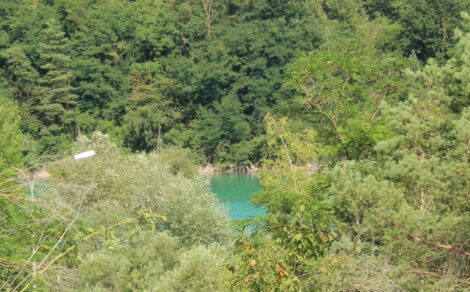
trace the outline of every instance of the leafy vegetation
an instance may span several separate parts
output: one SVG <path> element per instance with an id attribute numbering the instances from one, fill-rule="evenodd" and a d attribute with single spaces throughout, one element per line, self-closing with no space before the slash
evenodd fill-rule
<path id="1" fill-rule="evenodd" d="M 12 0 L 0 2 L 0 243 L 0 291 L 294 291 L 467 291 L 470 287 L 470 204 L 470 3 L 459 0 L 345 0 L 313 0 L 303 1 L 249 0 L 35 1 Z M 224 209 L 210 191 L 208 180 L 196 172 L 201 164 L 213 164 L 220 168 L 257 165 L 263 190 L 252 202 L 267 209 L 265 216 L 232 225 Z M 74 161 L 67 157 L 91 149 L 97 152 L 94 158 Z"/>
<path id="2" fill-rule="evenodd" d="M 268 214 L 257 234 L 245 240 L 244 244 L 254 248 L 242 250 L 240 258 L 250 257 L 264 260 L 258 265 L 260 269 L 272 261 L 282 262 L 279 279 L 271 280 L 259 276 L 259 271 L 248 260 L 240 265 L 238 273 L 246 277 L 245 287 L 251 290 L 272 290 L 285 285 L 293 290 L 370 291 L 379 289 L 383 291 L 427 291 L 431 290 L 450 291 L 465 291 L 468 287 L 469 258 L 468 241 L 468 189 L 470 168 L 468 152 L 468 108 L 455 106 L 463 91 L 448 91 L 452 84 L 460 84 L 461 75 L 450 72 L 462 72 L 462 56 L 467 54 L 462 48 L 467 45 L 469 32 L 457 31 L 459 38 L 449 60 L 441 66 L 432 60 L 421 69 L 406 72 L 413 85 L 409 90 L 408 97 L 401 101 L 391 99 L 380 104 L 380 113 L 383 124 L 391 133 L 370 144 L 373 152 L 358 151 L 363 157 L 353 157 L 309 176 L 292 167 L 295 157 L 308 157 L 307 151 L 322 147 L 321 140 L 311 142 L 309 147 L 305 144 L 307 135 L 286 122 L 277 123 L 279 128 L 270 132 L 272 122 L 268 122 L 268 136 L 274 138 L 279 148 L 275 163 L 269 163 L 260 175 L 265 189 L 255 201 L 269 209 Z M 464 13 L 464 28 L 470 18 Z M 334 97 L 327 102 L 335 103 Z"/>

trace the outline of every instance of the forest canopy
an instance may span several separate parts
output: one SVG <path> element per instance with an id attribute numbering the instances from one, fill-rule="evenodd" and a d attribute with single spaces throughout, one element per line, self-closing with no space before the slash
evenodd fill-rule
<path id="1" fill-rule="evenodd" d="M 460 0 L 294 0 L 290 1 L 270 0 L 13 0 L 0 2 L 0 243 L 0 291 L 266 291 L 467 291 L 470 287 L 470 1 Z M 211 191 L 207 179 L 197 173 L 199 165 L 214 164 L 218 169 L 257 168 L 263 191 L 255 196 L 252 202 L 266 210 L 265 216 L 235 223 Z M 91 149 L 96 151 L 95 158 L 71 162 L 72 155 Z"/>
<path id="2" fill-rule="evenodd" d="M 107 133 L 121 146 L 134 151 L 152 151 L 164 145 L 175 145 L 196 151 L 200 163 L 213 163 L 221 167 L 255 164 L 263 159 L 266 145 L 265 128 L 262 122 L 266 113 L 285 114 L 300 88 L 289 81 L 290 72 L 297 70 L 292 77 L 307 79 L 304 70 L 315 70 L 315 81 L 325 82 L 323 90 L 328 91 L 334 87 L 332 96 L 348 95 L 343 106 L 355 108 L 366 106 L 361 99 L 399 98 L 407 87 L 400 75 L 404 68 L 415 62 L 423 63 L 431 56 L 441 63 L 450 57 L 451 46 L 455 43 L 454 30 L 459 26 L 460 12 L 470 9 L 467 1 L 371 1 L 365 0 L 331 1 L 203 0 L 179 1 L 146 0 L 136 1 L 29 1 L 13 0 L 0 3 L 0 76 L 3 95 L 17 102 L 21 110 L 21 129 L 28 141 L 26 151 L 30 157 L 69 151 L 72 143 L 78 136 L 98 130 Z M 338 83 L 348 79 L 349 88 L 340 89 Z M 328 58 L 340 62 L 328 65 Z"/>

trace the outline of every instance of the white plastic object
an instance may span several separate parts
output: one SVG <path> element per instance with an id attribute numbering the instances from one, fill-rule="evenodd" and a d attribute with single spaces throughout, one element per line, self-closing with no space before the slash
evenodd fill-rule
<path id="1" fill-rule="evenodd" d="M 93 156 L 97 154 L 96 153 L 94 150 L 88 150 L 90 151 L 83 152 L 76 155 L 74 155 L 74 160 L 78 160 L 88 158 Z"/>

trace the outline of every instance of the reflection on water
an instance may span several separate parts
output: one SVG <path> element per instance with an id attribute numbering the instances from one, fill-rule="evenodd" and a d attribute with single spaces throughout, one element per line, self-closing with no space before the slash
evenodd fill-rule
<path id="1" fill-rule="evenodd" d="M 237 174 L 216 174 L 211 177 L 211 186 L 212 192 L 216 194 L 222 203 L 228 207 L 229 211 L 229 215 L 231 219 L 247 219 L 254 216 L 260 215 L 265 213 L 264 209 L 256 207 L 249 202 L 253 194 L 260 192 L 262 188 L 256 175 L 243 173 Z"/>

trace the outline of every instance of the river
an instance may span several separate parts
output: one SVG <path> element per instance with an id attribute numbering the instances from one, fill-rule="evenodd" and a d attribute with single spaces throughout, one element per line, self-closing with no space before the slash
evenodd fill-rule
<path id="1" fill-rule="evenodd" d="M 251 198 L 253 194 L 260 192 L 262 188 L 256 175 L 244 173 L 237 173 L 235 174 L 218 174 L 212 175 L 210 179 L 212 192 L 215 193 L 220 200 L 229 210 L 229 215 L 231 219 L 247 219 L 254 216 L 260 215 L 265 213 L 264 209 L 255 206 L 250 203 Z"/>

